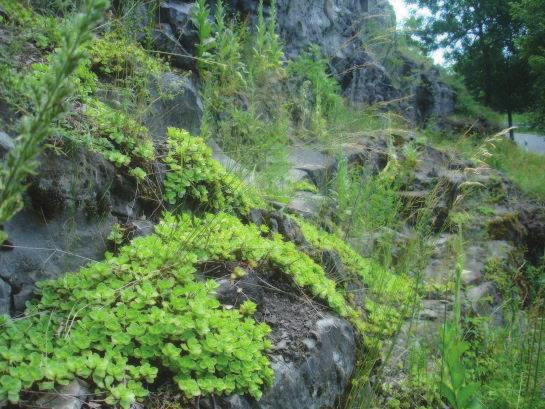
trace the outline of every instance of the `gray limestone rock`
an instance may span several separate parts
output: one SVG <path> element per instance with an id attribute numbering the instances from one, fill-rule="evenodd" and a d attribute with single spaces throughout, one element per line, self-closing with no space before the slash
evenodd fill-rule
<path id="1" fill-rule="evenodd" d="M 173 66 L 186 70 L 194 70 L 196 66 L 196 61 L 192 53 L 185 48 L 172 30 L 171 26 L 164 24 L 158 24 L 156 28 L 152 32 L 153 44 L 156 50 L 162 52 L 164 57 L 165 57 L 170 61 Z"/>
<path id="2" fill-rule="evenodd" d="M 165 146 L 166 141 L 166 134 L 167 128 L 172 127 L 185 129 L 195 135 L 199 135 L 201 120 L 203 112 L 203 107 L 195 81 L 189 76 L 181 76 L 170 72 L 164 74 L 155 80 L 151 89 L 151 97 L 154 102 L 150 107 L 149 113 L 144 121 L 150 132 L 156 145 L 160 148 Z"/>
<path id="3" fill-rule="evenodd" d="M 10 285 L 0 278 L 0 315 L 9 315 L 11 308 L 11 294 L 12 290 Z"/>
<path id="4" fill-rule="evenodd" d="M 67 385 L 60 388 L 57 393 L 45 395 L 38 400 L 33 407 L 46 409 L 79 409 L 83 408 L 90 392 L 87 385 L 83 381 L 75 380 Z"/>
<path id="5" fill-rule="evenodd" d="M 174 36 L 179 44 L 190 53 L 194 55 L 195 46 L 198 42 L 198 34 L 192 21 L 194 6 L 193 2 L 166 1 L 161 3 L 160 8 L 160 18 L 162 23 L 169 24 L 172 30 Z"/>
<path id="6" fill-rule="evenodd" d="M 477 286 L 466 289 L 465 294 L 466 298 L 470 305 L 473 313 L 483 317 L 491 317 L 496 324 L 501 324 L 503 319 L 502 312 L 500 306 L 501 302 L 501 298 L 496 286 L 493 282 L 485 282 Z"/>
<path id="7" fill-rule="evenodd" d="M 0 158 L 3 158 L 10 150 L 14 148 L 14 144 L 13 140 L 7 133 L 0 131 Z"/>
<path id="8" fill-rule="evenodd" d="M 113 224 L 119 221 L 123 223 L 140 218 L 150 209 L 138 196 L 135 181 L 117 172 L 113 166 L 99 155 L 80 149 L 75 149 L 69 155 L 58 155 L 49 151 L 42 155 L 37 173 L 33 176 L 25 198 L 25 208 L 4 225 L 13 248 L 0 250 L 0 273 L 3 279 L 11 285 L 14 311 L 20 311 L 31 295 L 36 281 L 58 277 L 65 272 L 74 271 L 90 262 L 102 259 L 107 248 L 107 238 Z"/>
<path id="9" fill-rule="evenodd" d="M 312 325 L 313 329 L 309 337 L 302 340 L 306 350 L 306 359 L 301 362 L 293 362 L 285 359 L 280 355 L 271 356 L 272 365 L 275 375 L 275 380 L 271 388 L 267 390 L 259 401 L 242 396 L 234 396 L 220 400 L 217 407 L 223 409 L 322 409 L 334 407 L 335 402 L 342 396 L 354 369 L 356 345 L 353 329 L 346 321 L 327 314 Z"/>

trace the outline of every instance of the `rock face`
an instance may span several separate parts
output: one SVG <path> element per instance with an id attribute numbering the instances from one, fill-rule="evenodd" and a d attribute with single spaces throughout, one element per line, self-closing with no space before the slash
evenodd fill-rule
<path id="1" fill-rule="evenodd" d="M 416 63 L 401 56 L 394 57 L 404 59 L 403 71 L 411 71 L 408 84 L 394 85 L 394 78 L 405 78 L 402 72 L 388 72 L 373 54 L 369 44 L 372 38 L 395 28 L 396 20 L 393 9 L 387 0 L 277 0 L 277 27 L 284 44 L 284 50 L 287 58 L 294 58 L 313 45 L 317 45 L 323 55 L 331 61 L 331 71 L 341 85 L 345 97 L 354 104 L 369 105 L 409 97 L 408 102 L 394 103 L 399 109 L 417 122 L 422 124 L 432 115 L 448 115 L 454 111 L 455 95 L 449 87 L 440 81 L 436 70 L 420 67 Z M 191 20 L 195 2 L 180 0 L 171 0 L 162 3 L 159 12 L 160 22 L 154 35 L 157 48 L 172 55 L 172 62 L 183 69 L 194 69 L 194 64 L 190 57 L 193 53 L 197 35 Z M 248 19 L 252 23 L 256 23 L 258 2 L 251 0 L 228 0 L 227 5 L 244 19 Z M 265 4 L 264 15 L 270 15 L 270 7 Z M 214 9 L 215 1 L 210 1 L 210 8 Z"/>
<path id="2" fill-rule="evenodd" d="M 225 399 L 220 407 L 227 409 L 297 409 L 301 408 L 320 409 L 333 407 L 337 399 L 341 397 L 351 377 L 355 364 L 355 351 L 356 347 L 353 330 L 347 322 L 333 316 L 327 315 L 312 324 L 314 328 L 311 336 L 302 340 L 309 355 L 303 362 L 286 362 L 282 356 L 272 356 L 272 364 L 275 374 L 275 380 L 273 385 L 258 402 L 254 400 L 238 396 Z"/>
<path id="3" fill-rule="evenodd" d="M 334 75 L 342 86 L 344 95 L 353 103 L 362 104 L 372 104 L 393 99 L 399 94 L 392 85 L 391 80 L 385 70 L 367 51 L 365 40 L 373 26 L 386 30 L 395 27 L 395 15 L 388 1 L 379 0 L 277 0 L 277 22 L 280 35 L 284 41 L 286 57 L 294 58 L 312 45 L 318 45 L 323 55 L 331 60 L 331 67 Z M 257 1 L 231 0 L 231 5 L 244 15 L 256 16 L 257 12 Z"/>
<path id="4" fill-rule="evenodd" d="M 80 409 L 84 407 L 86 400 L 90 394 L 88 387 L 83 381 L 75 380 L 67 385 L 60 388 L 57 394 L 47 395 L 39 399 L 36 403 L 36 408 L 65 409 Z"/>
<path id="5" fill-rule="evenodd" d="M 434 68 L 419 72 L 420 80 L 416 84 L 411 93 L 413 101 L 414 113 L 413 119 L 419 124 L 425 124 L 427 120 L 433 116 L 444 116 L 453 113 L 455 109 L 456 96 L 455 92 L 439 79 L 439 72 Z"/>
<path id="6" fill-rule="evenodd" d="M 322 409 L 333 407 L 336 401 L 341 398 L 348 384 L 355 366 L 357 346 L 355 333 L 351 325 L 345 320 L 332 315 L 308 298 L 285 277 L 261 270 L 257 273 L 251 272 L 240 280 L 233 282 L 221 274 L 216 279 L 220 285 L 217 291 L 220 302 L 227 305 L 238 306 L 248 298 L 258 305 L 256 319 L 267 323 L 273 329 L 270 337 L 274 347 L 270 353 L 271 364 L 275 374 L 275 381 L 259 401 L 243 396 L 234 396 L 218 399 L 214 402 L 205 402 L 202 407 L 229 409 L 297 409 L 301 408 Z M 304 241 L 296 225 L 287 226 L 289 219 L 275 213 L 254 215 L 255 220 L 267 221 L 276 226 L 278 231 L 299 243 Z M 205 266 L 205 271 L 214 271 L 217 276 L 217 265 Z"/>
<path id="7" fill-rule="evenodd" d="M 32 178 L 26 197 L 27 206 L 3 227 L 9 236 L 9 243 L 0 249 L 0 312 L 17 312 L 24 309 L 24 303 L 31 295 L 36 281 L 56 277 L 65 272 L 74 270 L 94 260 L 101 260 L 107 247 L 107 238 L 114 223 L 137 219 L 146 213 L 147 204 L 137 198 L 135 181 L 118 173 L 114 167 L 99 155 L 81 149 L 72 153 L 70 158 L 50 152 L 43 154 L 37 176 Z M 10 290 L 6 291 L 6 284 L 9 284 Z"/>
<path id="8" fill-rule="evenodd" d="M 200 125 L 203 112 L 203 105 L 197 89 L 196 83 L 191 76 L 182 76 L 172 73 L 165 73 L 159 78 L 155 79 L 150 91 L 152 103 L 148 114 L 144 121 L 150 132 L 154 140 L 156 146 L 161 146 L 165 144 L 166 140 L 166 131 L 168 127 L 172 127 L 186 129 L 194 135 L 199 135 L 200 131 Z"/>

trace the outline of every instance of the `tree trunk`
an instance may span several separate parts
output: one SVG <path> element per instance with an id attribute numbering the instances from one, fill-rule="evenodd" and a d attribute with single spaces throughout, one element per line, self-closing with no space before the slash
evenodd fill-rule
<path id="1" fill-rule="evenodd" d="M 509 132 L 510 138 L 513 142 L 515 140 L 514 135 L 513 122 L 513 118 L 511 109 L 508 109 L 508 127 L 510 128 Z"/>

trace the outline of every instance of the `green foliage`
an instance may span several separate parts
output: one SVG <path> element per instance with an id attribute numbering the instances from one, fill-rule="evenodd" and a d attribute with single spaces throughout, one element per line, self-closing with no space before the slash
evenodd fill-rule
<path id="1" fill-rule="evenodd" d="M 204 67 L 206 66 L 206 60 L 209 56 L 209 52 L 212 48 L 213 44 L 212 31 L 212 25 L 209 21 L 210 10 L 205 0 L 197 0 L 193 17 L 193 22 L 198 32 L 198 42 L 196 45 L 196 55 L 199 59 L 197 63 L 201 72 L 204 71 Z M 218 7 L 222 7 L 222 4 L 220 0 L 218 3 Z"/>
<path id="2" fill-rule="evenodd" d="M 247 300 L 242 303 L 242 304 L 239 309 L 242 315 L 245 316 L 253 316 L 255 313 L 257 309 L 257 305 L 251 301 Z"/>
<path id="3" fill-rule="evenodd" d="M 246 26 L 229 17 L 222 1 L 218 1 L 215 10 L 214 21 L 205 23 L 211 25 L 209 37 L 201 42 L 202 47 L 206 49 L 206 58 L 199 67 L 204 85 L 202 93 L 205 106 L 205 110 L 202 128 L 203 136 L 215 139 L 225 153 L 238 162 L 254 175 L 257 182 L 275 194 L 274 186 L 287 170 L 286 157 L 286 147 L 288 143 L 289 114 L 286 108 L 286 96 L 277 92 L 279 83 L 285 74 L 280 64 L 281 47 L 275 32 L 274 9 L 271 17 L 267 22 L 263 17 L 258 20 L 258 34 L 251 36 Z"/>
<path id="4" fill-rule="evenodd" d="M 345 158 L 341 158 L 336 174 L 331 184 L 331 193 L 337 204 L 337 215 L 340 226 L 350 234 L 351 231 L 361 231 L 372 232 L 380 229 L 395 228 L 399 221 L 399 215 L 401 204 L 398 193 L 403 182 L 402 170 L 399 164 L 394 160 L 390 161 L 386 168 L 377 175 L 373 176 L 366 174 L 364 169 L 350 169 Z"/>
<path id="5" fill-rule="evenodd" d="M 51 16 L 47 16 L 36 13 L 30 8 L 25 6 L 24 3 L 18 0 L 2 0 L 0 4 L 9 17 L 8 21 L 4 22 L 2 17 L 0 17 L 0 23 L 10 23 L 26 28 L 19 34 L 22 36 L 21 41 L 29 41 L 35 44 L 39 48 L 43 50 L 50 49 L 60 46 L 64 40 L 62 39 L 69 27 L 60 27 L 57 17 Z"/>
<path id="6" fill-rule="evenodd" d="M 91 149 L 101 153 L 111 162 L 117 166 L 128 166 L 133 160 L 137 163 L 145 163 L 153 160 L 155 155 L 153 144 L 146 128 L 127 115 L 110 107 L 96 99 L 92 99 L 86 108 L 85 114 L 92 137 L 92 144 Z M 142 176 L 141 172 L 136 171 L 138 175 Z"/>
<path id="7" fill-rule="evenodd" d="M 277 16 L 276 11 L 276 1 L 272 0 L 270 4 L 270 15 L 268 21 L 264 19 L 263 0 L 260 0 L 258 6 L 258 19 L 255 36 L 253 51 L 253 56 L 249 68 L 252 78 L 259 80 L 266 74 L 273 70 L 278 70 L 281 66 L 281 60 L 283 56 L 283 48 L 278 34 L 277 33 L 276 20 Z"/>
<path id="8" fill-rule="evenodd" d="M 319 189 L 316 185 L 305 179 L 297 182 L 293 184 L 292 189 L 295 191 L 304 191 L 314 193 L 319 193 Z"/>
<path id="9" fill-rule="evenodd" d="M 300 96 L 296 104 L 293 108 L 294 112 L 292 115 L 298 116 L 299 126 L 310 131 L 312 135 L 316 135 L 322 139 L 327 138 L 326 124 L 328 120 L 335 120 L 341 112 L 344 105 L 340 92 L 340 87 L 335 78 L 329 74 L 329 61 L 322 56 L 320 50 L 317 46 L 311 46 L 309 50 L 301 54 L 294 60 L 288 63 L 288 72 L 293 79 L 298 83 Z"/>
<path id="10" fill-rule="evenodd" d="M 460 223 L 457 227 L 457 234 L 454 243 L 454 253 L 456 259 L 455 270 L 454 310 L 451 322 L 445 322 L 442 331 L 441 355 L 442 359 L 442 372 L 441 381 L 439 385 L 439 390 L 442 395 L 454 409 L 470 409 L 482 407 L 477 398 L 480 388 L 479 384 L 471 381 L 470 376 L 467 375 L 466 364 L 464 361 L 464 355 L 470 348 L 470 344 L 461 338 L 461 284 L 462 286 L 461 278 L 465 263 L 465 258 L 463 236 L 463 227 Z"/>
<path id="11" fill-rule="evenodd" d="M 124 227 L 117 223 L 115 223 L 112 227 L 110 234 L 108 236 L 108 240 L 115 244 L 116 245 L 120 245 L 123 243 L 125 236 L 126 230 Z"/>
<path id="12" fill-rule="evenodd" d="M 269 328 L 246 317 L 255 313 L 255 304 L 246 301 L 239 310 L 223 309 L 213 295 L 217 284 L 212 281 L 195 281 L 195 273 L 199 266 L 208 261 L 240 261 L 254 265 L 266 263 L 292 277 L 297 285 L 307 289 L 341 315 L 358 322 L 358 315 L 347 303 L 333 281 L 328 279 L 323 269 L 277 234 L 269 239 L 262 237 L 262 231 L 254 225 L 244 225 L 235 217 L 220 213 L 199 218 L 186 214 L 178 218 L 167 214 L 156 228 L 156 234 L 136 239 L 121 249 L 116 257 L 109 255 L 104 262 L 94 263 L 75 274 L 69 274 L 60 279 L 39 283 L 39 299 L 28 305 L 26 318 L 21 320 L 4 319 L 4 330 L 0 335 L 0 374 L 3 378 L 0 390 L 1 397 L 17 401 L 21 389 L 51 390 L 55 385 L 67 383 L 76 376 L 91 382 L 99 394 L 104 394 L 108 403 L 127 407 L 147 394 L 145 387 L 161 375 L 171 375 L 186 398 L 208 394 L 249 393 L 259 399 L 261 387 L 271 382 L 272 371 L 263 353 L 271 344 L 266 338 Z"/>
<path id="13" fill-rule="evenodd" d="M 117 166 L 129 167 L 129 174 L 142 181 L 146 176 L 145 168 L 154 157 L 154 149 L 146 128 L 142 126 L 137 118 L 143 111 L 141 106 L 149 103 L 149 82 L 151 78 L 167 70 L 166 65 L 158 59 L 150 57 L 134 40 L 128 39 L 119 25 L 114 21 L 112 30 L 105 33 L 103 37 L 95 39 L 88 44 L 88 53 L 80 59 L 76 71 L 66 80 L 73 91 L 73 98 L 69 99 L 70 113 L 53 124 L 52 135 L 76 145 L 82 145 L 91 150 L 100 153 Z M 55 53 L 44 56 L 45 63 L 32 64 L 32 70 L 26 72 L 23 67 L 2 65 L 0 69 L 4 74 L 0 88 L 6 99 L 15 109 L 21 109 L 31 112 L 37 110 L 38 102 L 33 96 L 42 93 L 42 84 L 45 79 L 53 75 Z M 110 106 L 99 100 L 98 95 L 104 95 L 105 91 L 113 96 Z M 30 19 L 23 28 L 31 29 L 34 22 Z M 72 145 L 62 144 L 65 148 L 68 154 Z"/>
<path id="14" fill-rule="evenodd" d="M 480 156 L 484 153 L 485 157 L 479 159 L 485 161 L 489 165 L 501 171 L 523 191 L 528 194 L 536 198 L 541 199 L 545 198 L 545 163 L 543 160 L 543 155 L 529 152 L 503 137 L 488 141 L 483 141 L 476 138 L 469 137 L 459 138 L 455 140 L 440 137 L 432 134 L 431 139 L 433 143 L 440 147 L 453 149 L 469 158 Z"/>
<path id="15" fill-rule="evenodd" d="M 41 87 L 35 89 L 33 96 L 37 107 L 35 115 L 26 117 L 22 121 L 20 138 L 15 148 L 9 152 L 7 160 L 3 162 L 0 168 L 0 225 L 10 219 L 22 206 L 21 196 L 25 189 L 24 182 L 26 177 L 34 172 L 37 165 L 36 159 L 42 150 L 42 145 L 50 134 L 50 125 L 63 111 L 63 101 L 71 93 L 68 79 L 76 70 L 84 55 L 83 47 L 90 41 L 90 30 L 100 20 L 102 11 L 107 7 L 107 0 L 96 0 L 88 4 L 84 12 L 76 16 L 70 29 L 63 31 L 62 46 L 53 56 L 52 68 L 48 74 L 43 77 Z"/>
<path id="16" fill-rule="evenodd" d="M 91 45 L 90 50 L 93 71 L 101 76 L 121 80 L 131 77 L 136 78 L 143 78 L 147 76 L 162 72 L 166 68 L 160 61 L 149 56 L 142 47 L 135 42 L 114 29 L 113 31 L 108 32 L 102 37 L 95 39 Z"/>
<path id="17" fill-rule="evenodd" d="M 511 0 L 461 0 L 444 2 L 440 0 L 409 0 L 409 3 L 428 8 L 431 12 L 430 17 L 421 20 L 422 25 L 416 36 L 429 49 L 445 48 L 454 62 L 454 70 L 463 76 L 465 84 L 474 96 L 486 105 L 503 112 L 513 112 L 526 107 L 530 101 L 529 95 L 532 85 L 528 72 L 528 65 L 521 53 L 520 47 L 516 41 L 517 36 L 524 34 L 524 27 L 511 15 Z"/>
<path id="18" fill-rule="evenodd" d="M 469 347 L 468 343 L 459 339 L 458 332 L 455 326 L 446 325 L 444 329 L 443 348 L 442 354 L 444 366 L 444 375 L 439 388 L 442 395 L 454 409 L 470 409 L 482 407 L 476 398 L 478 392 L 480 387 L 477 383 L 468 381 L 466 374 L 466 370 L 463 361 L 463 354 L 468 351 Z"/>
<path id="19" fill-rule="evenodd" d="M 534 126 L 545 129 L 545 53 L 543 46 L 543 39 L 545 36 L 545 2 L 542 0 L 516 0 L 511 2 L 512 11 L 516 19 L 524 25 L 525 30 L 523 34 L 519 39 L 524 55 L 528 62 L 532 75 L 532 95 L 535 102 L 532 108 L 536 111 L 532 121 Z"/>
<path id="20" fill-rule="evenodd" d="M 258 200 L 253 198 L 247 192 L 247 186 L 236 176 L 227 172 L 218 162 L 212 159 L 212 149 L 207 146 L 202 138 L 193 137 L 185 130 L 169 128 L 167 132 L 168 153 L 164 159 L 168 169 L 164 182 L 166 202 L 178 206 L 183 203 L 198 204 L 200 210 L 211 211 L 215 210 L 236 211 L 240 213 L 247 213 L 251 207 L 257 207 L 261 204 Z"/>
<path id="21" fill-rule="evenodd" d="M 130 113 L 134 116 L 147 108 L 150 102 L 149 89 L 149 84 L 152 79 L 169 70 L 168 66 L 160 59 L 149 55 L 135 39 L 127 36 L 117 22 L 112 22 L 112 29 L 93 41 L 90 47 L 91 69 L 103 81 L 100 87 L 112 89 L 112 93 L 126 113 Z"/>
<path id="22" fill-rule="evenodd" d="M 213 259 L 231 259 L 238 255 L 245 259 L 265 257 L 267 244 L 274 246 L 272 241 L 260 244 L 259 231 L 242 225 L 237 219 L 222 215 L 196 220 L 188 215 L 178 219 L 167 215 L 153 235 L 135 240 L 128 246 L 121 248 L 118 257 L 108 256 L 106 261 L 97 263 L 57 280 L 42 282 L 39 286 L 40 299 L 28 307 L 28 316 L 23 320 L 7 320 L 0 336 L 0 373 L 2 377 L 0 400 L 10 396 L 11 401 L 17 402 L 20 389 L 36 388 L 50 391 L 55 385 L 67 383 L 76 376 L 91 382 L 99 393 L 104 393 L 109 404 L 128 408 L 135 399 L 139 400 L 147 394 L 143 385 L 153 383 L 159 373 L 169 373 L 186 398 L 208 394 L 249 393 L 259 399 L 261 386 L 271 383 L 272 372 L 263 353 L 271 344 L 266 338 L 270 328 L 242 316 L 250 315 L 254 307 L 247 302 L 240 311 L 223 309 L 213 295 L 217 285 L 214 281 L 196 282 L 193 276 L 199 263 Z M 246 245 L 247 239 L 253 239 L 253 244 Z"/>
<path id="23" fill-rule="evenodd" d="M 303 53 L 294 60 L 289 62 L 288 71 L 296 78 L 310 82 L 312 91 L 316 106 L 328 115 L 334 115 L 335 113 L 343 103 L 340 94 L 340 87 L 336 80 L 328 73 L 329 67 L 329 62 L 321 54 L 321 52 L 317 46 L 312 46 L 309 50 Z"/>
<path id="24" fill-rule="evenodd" d="M 471 371 L 473 377 L 482 383 L 481 394 L 483 406 L 504 409 L 545 409 L 545 403 L 540 396 L 540 391 L 545 385 L 545 366 L 543 362 L 545 358 L 545 342 L 543 316 L 537 305 L 525 312 L 514 309 L 512 315 L 506 315 L 507 319 L 503 327 L 490 326 L 486 319 L 475 318 L 468 320 L 468 333 L 466 337 L 470 343 L 470 350 L 466 352 L 466 358 L 467 369 Z"/>
<path id="25" fill-rule="evenodd" d="M 297 221 L 300 225 L 306 240 L 314 247 L 320 250 L 335 250 L 339 255 L 346 269 L 352 274 L 363 282 L 367 288 L 365 304 L 369 319 L 363 325 L 363 332 L 368 335 L 365 340 L 368 346 L 379 346 L 382 340 L 396 332 L 410 305 L 410 301 L 414 295 L 414 284 L 411 279 L 405 276 L 397 275 L 385 270 L 381 265 L 372 260 L 363 258 L 339 237 L 322 231 L 305 221 L 298 219 Z"/>

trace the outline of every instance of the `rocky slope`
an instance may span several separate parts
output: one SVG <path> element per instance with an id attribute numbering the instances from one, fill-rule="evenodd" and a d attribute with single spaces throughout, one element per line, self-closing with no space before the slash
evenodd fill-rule
<path id="1" fill-rule="evenodd" d="M 56 277 L 103 258 L 105 251 L 113 249 L 108 237 L 115 223 L 125 227 L 128 239 L 151 234 L 165 204 L 161 199 L 144 193 L 137 181 L 99 154 L 79 146 L 66 157 L 49 150 L 40 158 L 40 169 L 30 180 L 23 211 L 4 226 L 10 240 L 0 247 L 0 313 L 16 316 L 24 311 L 25 302 L 34 297 L 35 282 Z M 512 272 L 525 260 L 534 260 L 543 253 L 545 214 L 543 207 L 527 199 L 497 172 L 484 168 L 475 174 L 476 165 L 425 144 L 418 146 L 420 156 L 411 179 L 401 192 L 407 212 L 419 207 L 440 186 L 433 211 L 435 231 L 429 239 L 434 252 L 426 269 L 425 284 L 431 289 L 425 293 L 421 311 L 414 325 L 420 337 L 434 333 L 452 306 L 450 295 L 433 290 L 451 279 L 453 264 L 447 245 L 454 235 L 445 222 L 460 210 L 458 199 L 464 195 L 463 209 L 474 215 L 465 252 L 464 289 L 468 314 L 491 315 L 501 324 L 501 295 L 496 284 L 486 272 L 490 259 L 500 263 Z M 352 323 L 335 314 L 317 298 L 276 271 L 254 271 L 237 280 L 230 279 L 235 266 L 224 262 L 203 266 L 199 273 L 218 282 L 217 298 L 228 308 L 239 307 L 247 298 L 259 305 L 255 318 L 270 325 L 273 347 L 269 355 L 276 379 L 260 401 L 237 395 L 226 398 L 194 399 L 195 407 L 243 409 L 333 408 L 344 397 L 355 369 L 362 342 Z M 408 86 L 394 87 L 391 76 L 365 47 L 365 37 L 372 28 L 368 21 L 391 28 L 396 24 L 389 4 L 381 0 L 278 1 L 278 29 L 285 43 L 287 56 L 294 56 L 315 43 L 332 62 L 332 70 L 342 86 L 344 96 L 355 104 L 369 104 L 404 97 Z M 318 192 L 297 191 L 288 204 L 274 203 L 275 211 L 253 211 L 249 221 L 281 235 L 284 241 L 294 243 L 301 252 L 319 260 L 331 279 L 345 284 L 348 292 L 360 307 L 369 296 L 367 286 L 354 280 L 345 262 L 334 249 L 315 249 L 289 214 L 324 220 L 336 209 L 328 197 L 326 187 L 337 171 L 338 157 L 319 144 L 294 144 L 288 148 L 289 176 L 293 182 L 308 181 Z M 148 85 L 154 102 L 143 119 L 157 152 L 164 152 L 167 127 L 185 128 L 198 135 L 203 110 L 195 71 L 186 75 L 169 71 Z M 177 55 L 170 62 L 181 68 L 194 70 L 195 31 L 191 22 L 192 2 L 162 1 L 154 27 L 154 46 Z M 434 115 L 447 115 L 455 109 L 455 96 L 433 69 L 424 71 L 414 62 L 405 60 L 404 69 L 410 80 L 411 99 L 397 107 L 419 124 Z M 363 135 L 342 146 L 342 154 L 351 166 L 360 166 L 377 175 L 388 162 L 390 140 L 396 141 L 396 154 L 402 158 L 404 145 L 415 142 L 412 134 L 388 135 Z M 24 401 L 26 406 L 50 408 L 104 407 L 83 381 L 74 381 L 56 393 Z M 14 144 L 14 123 L 19 116 L 0 101 L 0 110 L 7 133 L 0 133 L 0 155 L 5 155 Z M 360 231 L 347 238 L 364 256 L 372 256 L 378 237 Z M 386 383 L 402 389 L 406 376 L 395 359 L 385 370 Z M 252 20 L 256 16 L 256 2 L 232 0 L 232 7 Z M 150 184 L 160 187 L 165 174 L 164 164 L 156 160 Z M 227 168 L 240 166 L 215 145 L 214 157 Z M 402 252 L 405 239 L 415 232 L 410 222 L 397 234 L 399 246 L 393 251 Z M 159 408 L 154 399 L 180 400 L 180 396 L 157 393 L 142 407 Z M 477 211 L 488 192 L 495 192 L 489 213 Z M 467 193 L 464 186 L 480 183 L 482 193 Z M 10 36 L 0 27 L 2 39 Z M 400 329 L 405 334 L 408 324 Z M 398 339 L 402 348 L 403 335 Z"/>

